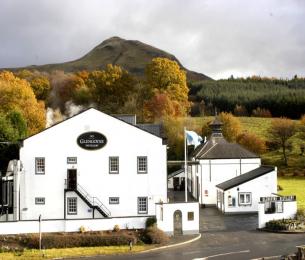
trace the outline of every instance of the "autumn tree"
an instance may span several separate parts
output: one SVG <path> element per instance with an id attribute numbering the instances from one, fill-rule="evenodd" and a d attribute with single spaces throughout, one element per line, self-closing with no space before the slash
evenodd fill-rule
<path id="1" fill-rule="evenodd" d="M 186 73 L 179 66 L 177 62 L 164 58 L 154 58 L 151 63 L 147 65 L 146 72 L 146 82 L 147 88 L 151 90 L 151 98 L 144 105 L 144 109 L 149 116 L 149 120 L 153 119 L 157 119 L 161 116 L 167 115 L 170 116 L 185 116 L 189 111 L 190 107 L 190 103 L 188 100 L 188 89 L 186 81 Z M 164 105 L 158 107 L 163 111 L 158 111 L 155 108 L 154 111 L 148 111 L 156 102 L 156 100 L 159 104 L 162 99 L 164 104 Z M 168 111 L 171 114 L 167 114 Z"/>
<path id="2" fill-rule="evenodd" d="M 261 154 L 265 152 L 266 152 L 266 146 L 265 141 L 260 138 L 256 135 L 252 133 L 246 132 L 237 136 L 236 141 L 243 146 L 249 150 L 257 154 Z"/>
<path id="3" fill-rule="evenodd" d="M 288 147 L 289 142 L 288 142 L 290 138 L 294 135 L 296 130 L 295 128 L 295 124 L 292 120 L 285 118 L 277 118 L 272 121 L 271 126 L 269 129 L 269 133 L 271 138 L 272 139 L 276 142 L 280 143 L 282 150 L 284 161 L 284 163 L 287 167 L 288 164 L 287 159 L 287 155 L 286 151 Z"/>
<path id="4" fill-rule="evenodd" d="M 235 117 L 230 113 L 223 112 L 219 114 L 219 120 L 223 123 L 222 130 L 224 137 L 230 142 L 234 142 L 241 131 L 241 125 L 240 120 L 236 117 Z"/>
<path id="5" fill-rule="evenodd" d="M 46 121 L 45 118 L 45 110 L 43 101 L 38 102 L 30 85 L 28 82 L 17 77 L 15 77 L 13 73 L 5 71 L 0 72 L 0 105 L 1 103 L 0 112 L 6 115 L 13 111 L 19 112 L 25 120 L 27 125 L 28 130 L 28 134 L 33 134 L 40 131 L 40 130 L 44 129 Z"/>
<path id="6" fill-rule="evenodd" d="M 97 107 L 103 111 L 110 113 L 116 113 L 125 103 L 130 95 L 134 93 L 135 89 L 135 81 L 133 77 L 125 70 L 124 70 L 119 66 L 108 64 L 105 70 L 97 71 L 90 72 L 85 86 L 76 92 L 78 100 L 82 99 L 83 101 L 87 100 L 93 102 Z"/>
<path id="7" fill-rule="evenodd" d="M 15 76 L 16 76 L 22 79 L 24 79 L 28 81 L 33 90 L 35 95 L 38 100 L 47 100 L 48 97 L 51 90 L 51 87 L 49 79 L 47 75 L 49 74 L 37 71 L 31 71 L 23 69 L 25 70 L 16 71 Z"/>

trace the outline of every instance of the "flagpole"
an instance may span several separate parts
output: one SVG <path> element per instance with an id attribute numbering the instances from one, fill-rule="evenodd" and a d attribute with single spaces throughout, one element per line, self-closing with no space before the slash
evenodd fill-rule
<path id="1" fill-rule="evenodd" d="M 187 202 L 187 144 L 186 131 L 186 127 L 184 127 L 184 152 L 185 158 L 184 167 L 185 171 L 184 169 L 185 175 L 185 202 Z"/>

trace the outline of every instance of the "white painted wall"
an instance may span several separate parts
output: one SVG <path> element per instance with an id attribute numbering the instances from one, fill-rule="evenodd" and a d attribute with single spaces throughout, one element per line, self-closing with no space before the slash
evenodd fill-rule
<path id="1" fill-rule="evenodd" d="M 224 191 L 224 201 L 221 207 L 218 203 L 217 206 L 222 212 L 227 213 L 258 212 L 258 204 L 260 200 L 260 197 L 267 197 L 272 195 L 272 193 L 277 193 L 277 171 L 275 170 L 259 177 L 228 190 Z M 250 192 L 252 196 L 252 201 L 251 205 L 239 205 L 239 192 Z M 236 207 L 228 206 L 228 196 L 230 196 L 236 200 Z M 219 188 L 218 190 L 222 192 Z"/>
<path id="2" fill-rule="evenodd" d="M 168 234 L 173 236 L 174 228 L 174 212 L 179 209 L 182 213 L 182 224 L 183 234 L 199 234 L 199 202 L 189 202 L 187 203 L 168 203 L 156 204 L 156 215 L 158 228 L 159 228 Z M 188 212 L 194 212 L 194 220 L 190 221 L 188 219 Z"/>
<path id="3" fill-rule="evenodd" d="M 182 173 L 180 173 L 175 176 L 168 179 L 168 187 L 169 189 L 173 189 L 174 187 L 174 178 L 178 178 L 179 180 L 179 186 L 181 183 L 183 177 L 184 179 L 185 175 L 183 171 Z"/>
<path id="4" fill-rule="evenodd" d="M 252 170 L 260 166 L 261 164 L 261 158 L 253 158 L 251 159 L 222 159 L 204 160 L 200 160 L 201 172 L 202 176 L 199 177 L 199 183 L 202 177 L 201 191 L 202 195 L 202 201 L 200 200 L 201 204 L 212 205 L 216 205 L 216 201 L 217 195 L 216 185 L 223 182 Z"/>
<path id="5" fill-rule="evenodd" d="M 53 232 L 78 232 L 80 227 L 84 226 L 87 231 L 97 231 L 112 230 L 115 225 L 120 225 L 118 226 L 122 229 L 130 228 L 129 229 L 144 229 L 147 217 L 119 218 L 90 219 L 84 220 L 78 220 L 80 219 L 72 220 L 48 220 L 50 221 L 42 220 L 42 233 Z M 35 233 L 39 233 L 39 224 L 38 220 L 34 221 L 28 221 L 6 222 L 0 222 L 0 235 L 9 234 L 16 234 Z"/>
<path id="6" fill-rule="evenodd" d="M 284 201 L 283 204 L 283 213 L 277 213 L 269 214 L 265 214 L 264 203 L 260 202 L 258 205 L 258 228 L 264 228 L 267 222 L 268 222 L 271 220 L 285 219 L 294 218 L 296 217 L 297 209 L 297 201 Z"/>
<path id="7" fill-rule="evenodd" d="M 160 201 L 167 202 L 166 145 L 162 145 L 162 139 L 94 109 L 90 109 L 82 113 L 25 140 L 20 152 L 20 159 L 24 168 L 21 175 L 20 196 L 21 220 L 37 219 L 40 214 L 49 219 L 64 219 L 64 181 L 67 177 L 67 169 L 72 168 L 77 169 L 78 182 L 92 196 L 98 197 L 111 212 L 111 216 L 138 216 L 137 197 L 148 197 L 148 215 L 155 215 L 155 203 Z M 99 150 L 93 151 L 84 150 L 78 146 L 76 140 L 79 135 L 89 131 L 99 132 L 106 136 L 108 142 L 106 146 Z M 148 174 L 137 174 L 137 156 L 148 156 Z M 46 167 L 46 175 L 35 175 L 35 157 L 45 157 Z M 109 174 L 109 156 L 118 156 L 120 165 L 119 174 Z M 109 205 L 109 197 L 120 197 L 120 205 Z M 77 156 L 77 165 L 67 165 L 67 157 Z M 46 205 L 35 205 L 35 197 L 45 197 Z M 88 214 L 80 211 L 78 218 Z M 87 207 L 83 207 L 84 211 L 87 211 Z"/>

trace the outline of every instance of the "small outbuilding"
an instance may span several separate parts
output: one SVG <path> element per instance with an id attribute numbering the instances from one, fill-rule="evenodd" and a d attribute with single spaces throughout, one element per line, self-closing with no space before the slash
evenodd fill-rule
<path id="1" fill-rule="evenodd" d="M 264 197 L 271 196 L 277 192 L 277 171 L 276 167 L 268 166 L 260 166 L 260 167 L 238 176 L 229 180 L 216 185 L 217 191 L 217 208 L 224 213 L 249 213 L 258 211 L 258 204 L 260 201 L 260 197 Z"/>

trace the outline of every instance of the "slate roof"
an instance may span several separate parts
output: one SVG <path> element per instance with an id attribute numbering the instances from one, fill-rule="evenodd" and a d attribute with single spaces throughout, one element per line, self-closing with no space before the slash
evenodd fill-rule
<path id="1" fill-rule="evenodd" d="M 248 172 L 233 178 L 227 181 L 221 183 L 215 186 L 218 188 L 225 191 L 232 188 L 242 184 L 250 181 L 256 178 L 266 174 L 270 172 L 274 171 L 275 168 L 271 166 L 261 166 L 249 172 Z"/>
<path id="2" fill-rule="evenodd" d="M 137 127 L 152 134 L 157 136 L 163 138 L 165 137 L 163 132 L 162 125 L 160 124 L 136 124 Z"/>
<path id="3" fill-rule="evenodd" d="M 231 143 L 227 142 L 222 136 L 220 137 L 213 137 L 208 141 L 205 143 L 198 146 L 193 152 L 191 156 L 196 158 L 197 159 L 234 159 L 255 158 L 259 158 L 259 156 L 249 151 L 238 144 L 234 143 Z"/>

